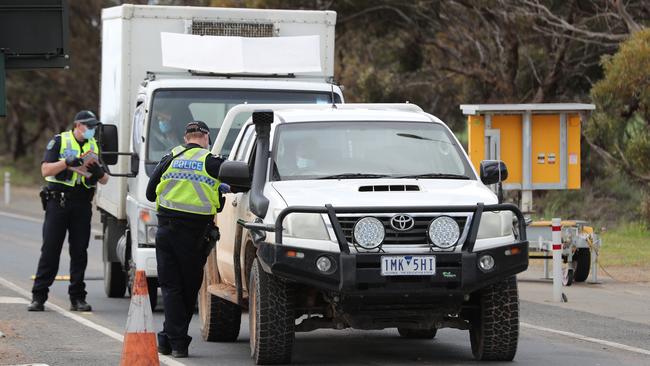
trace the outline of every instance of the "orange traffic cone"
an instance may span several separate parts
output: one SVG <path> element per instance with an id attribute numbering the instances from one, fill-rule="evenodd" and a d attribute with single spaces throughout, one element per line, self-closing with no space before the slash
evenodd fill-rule
<path id="1" fill-rule="evenodd" d="M 122 356 L 120 366 L 131 366 L 135 365 L 140 366 L 159 365 L 159 360 L 156 342 L 156 338 L 153 328 L 153 315 L 151 309 L 145 272 L 139 269 L 136 273 L 131 296 L 131 301 L 127 321 Z"/>

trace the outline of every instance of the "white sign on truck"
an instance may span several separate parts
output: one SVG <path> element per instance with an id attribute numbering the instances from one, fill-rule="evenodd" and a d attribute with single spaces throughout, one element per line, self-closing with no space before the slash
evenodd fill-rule
<path id="1" fill-rule="evenodd" d="M 342 103 L 342 90 L 330 84 L 333 74 L 335 12 L 329 11 L 307 11 L 123 5 L 102 10 L 102 61 L 100 118 L 104 124 L 102 135 L 103 151 L 122 154 L 103 154 L 102 159 L 110 167 L 111 181 L 97 190 L 97 204 L 103 222 L 103 249 L 105 288 L 108 297 L 122 297 L 136 268 L 145 270 L 149 282 L 152 305 L 156 304 L 157 268 L 155 256 L 155 239 L 156 225 L 155 206 L 146 200 L 145 191 L 150 174 L 162 156 L 175 146 L 181 144 L 184 127 L 190 120 L 201 120 L 207 123 L 215 137 L 226 113 L 235 105 L 249 103 Z M 234 124 L 226 137 L 223 152 L 226 156 L 246 118 L 242 117 Z"/>

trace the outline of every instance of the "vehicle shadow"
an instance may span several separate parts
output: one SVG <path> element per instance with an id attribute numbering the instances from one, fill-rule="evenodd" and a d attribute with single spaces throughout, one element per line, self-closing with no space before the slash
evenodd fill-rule
<path id="1" fill-rule="evenodd" d="M 429 340 L 409 339 L 401 338 L 395 329 L 380 331 L 359 331 L 353 330 L 337 331 L 325 330 L 308 333 L 298 333 L 294 342 L 293 364 L 303 364 L 369 365 L 383 364 L 387 365 L 438 364 L 453 365 L 477 364 L 472 356 L 468 332 L 448 329 L 440 330 L 435 339 Z"/>

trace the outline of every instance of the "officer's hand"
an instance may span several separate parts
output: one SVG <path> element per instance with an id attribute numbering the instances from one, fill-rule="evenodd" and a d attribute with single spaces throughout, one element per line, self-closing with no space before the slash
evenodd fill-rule
<path id="1" fill-rule="evenodd" d="M 78 167 L 83 165 L 83 160 L 80 158 L 73 156 L 68 156 L 65 160 L 66 166 L 71 167 Z"/>
<path id="2" fill-rule="evenodd" d="M 92 174 L 92 178 L 94 178 L 98 180 L 104 177 L 105 173 L 102 167 L 99 163 L 93 163 L 95 164 L 90 164 L 87 169 Z"/>
<path id="3" fill-rule="evenodd" d="M 219 188 L 219 192 L 223 194 L 224 193 L 231 193 L 231 190 L 229 185 L 225 183 L 220 183 Z"/>

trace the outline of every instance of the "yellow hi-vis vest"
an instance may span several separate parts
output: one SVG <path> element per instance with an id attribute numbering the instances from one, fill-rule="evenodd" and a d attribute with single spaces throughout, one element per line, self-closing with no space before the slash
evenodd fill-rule
<path id="1" fill-rule="evenodd" d="M 156 188 L 156 200 L 157 208 L 162 207 L 172 210 L 201 215 L 215 215 L 220 205 L 218 189 L 220 181 L 214 178 L 207 173 L 205 161 L 210 152 L 202 148 L 192 148 L 180 154 L 186 148 L 180 145 L 171 150 L 174 156 L 181 154 L 172 160 L 168 167 L 163 173 L 160 181 Z"/>
<path id="2" fill-rule="evenodd" d="M 91 151 L 98 155 L 99 155 L 99 148 L 94 138 L 89 139 L 81 147 L 75 138 L 72 131 L 66 131 L 60 134 L 61 140 L 59 155 L 59 160 L 64 160 L 69 156 L 80 157 L 84 152 Z M 93 188 L 95 185 L 86 182 L 86 178 L 73 171 L 68 180 L 59 180 L 54 176 L 49 176 L 44 179 L 49 182 L 58 183 L 73 187 L 77 184 L 83 184 L 84 187 L 89 188 Z"/>

